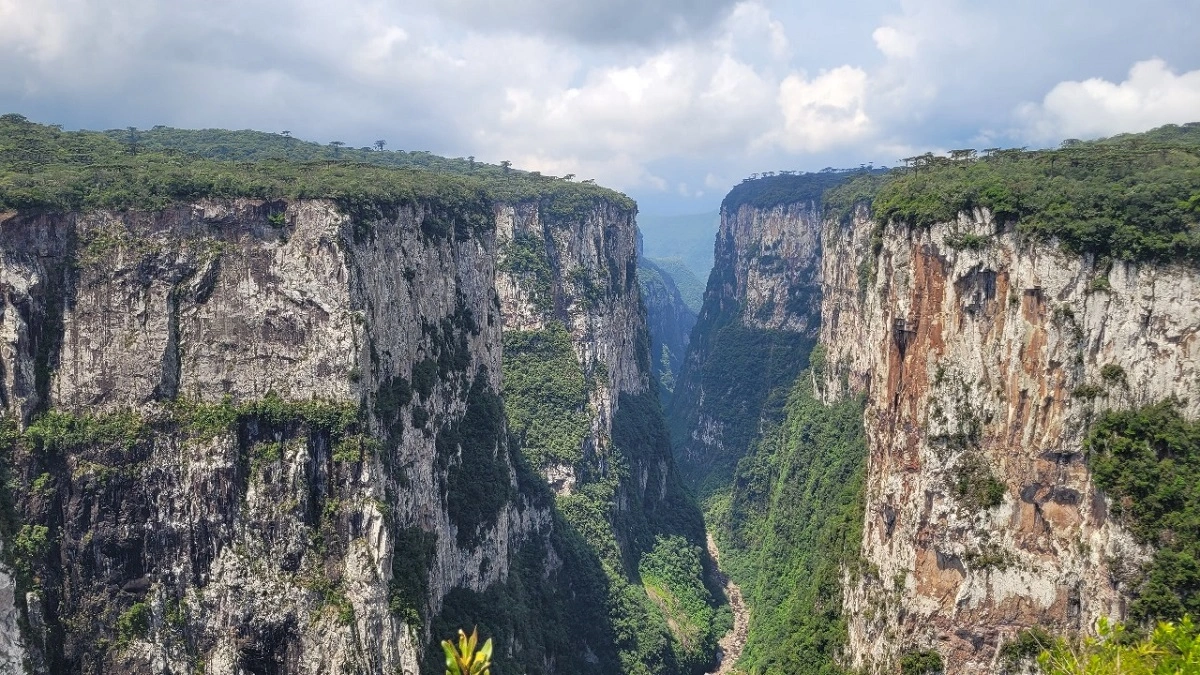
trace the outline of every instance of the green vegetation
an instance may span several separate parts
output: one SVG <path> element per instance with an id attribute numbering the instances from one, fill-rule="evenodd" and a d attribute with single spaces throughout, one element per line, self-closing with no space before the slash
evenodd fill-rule
<path id="1" fill-rule="evenodd" d="M 583 458 L 583 442 L 590 428 L 590 417 L 588 413 L 588 385 L 566 329 L 561 323 L 552 322 L 542 331 L 507 331 L 503 333 L 504 353 L 504 385 L 503 394 L 510 432 L 517 437 L 522 453 L 531 466 L 540 470 L 552 464 L 578 465 Z"/>
<path id="2" fill-rule="evenodd" d="M 108 133 L 66 132 L 52 126 L 34 124 L 17 114 L 0 115 L 0 210 L 44 209 L 75 210 L 136 208 L 157 209 L 202 198 L 247 197 L 265 199 L 331 198 L 338 201 L 359 222 L 392 215 L 399 207 L 419 207 L 433 218 L 452 213 L 457 220 L 422 223 L 427 235 L 469 236 L 473 230 L 491 227 L 494 201 L 538 201 L 543 212 L 553 220 L 575 219 L 603 200 L 630 211 L 635 205 L 627 197 L 588 183 L 580 183 L 471 162 L 440 159 L 426 153 L 408 153 L 339 151 L 336 159 L 317 146 L 279 137 L 277 142 L 266 143 L 270 134 L 160 129 L 137 133 L 137 151 Z"/>
<path id="3" fill-rule="evenodd" d="M 445 675 L 490 675 L 491 659 L 493 648 L 493 644 L 490 638 L 477 650 L 478 638 L 478 633 L 475 629 L 469 637 L 460 629 L 458 633 L 458 645 L 449 640 L 445 640 L 441 643 L 446 657 L 446 670 Z"/>
<path id="4" fill-rule="evenodd" d="M 951 486 L 955 497 L 974 512 L 989 509 L 1000 505 L 1006 492 L 1006 485 L 996 478 L 984 459 L 976 455 L 974 451 L 969 451 L 960 458 L 958 465 L 952 473 Z"/>
<path id="5" fill-rule="evenodd" d="M 1097 638 L 1087 637 L 1080 641 L 1056 640 L 1038 656 L 1038 664 L 1043 675 L 1194 675 L 1200 672 L 1200 632 L 1190 617 L 1185 617 L 1177 623 L 1159 622 L 1151 634 L 1139 637 L 1131 634 L 1120 624 L 1113 624 L 1103 618 L 1099 621 Z"/>
<path id="6" fill-rule="evenodd" d="M 492 391 L 482 371 L 476 377 L 468 393 L 466 409 L 460 421 L 446 421 L 437 433 L 435 442 L 439 465 L 447 470 L 446 486 L 447 509 L 451 519 L 457 526 L 459 546 L 470 547 L 477 545 L 483 526 L 493 523 L 514 493 L 509 470 L 511 455 L 504 440 L 504 407 L 500 398 Z"/>
<path id="7" fill-rule="evenodd" d="M 739 462 L 730 493 L 711 499 L 709 515 L 722 546 L 722 561 L 741 586 L 750 610 L 749 638 L 739 665 L 753 675 L 840 674 L 835 659 L 847 638 L 846 623 L 841 611 L 843 570 L 857 567 L 863 517 L 866 452 L 861 400 L 846 400 L 829 407 L 814 398 L 807 372 L 798 378 L 785 407 L 784 422 L 766 432 L 750 453 Z"/>
<path id="8" fill-rule="evenodd" d="M 1111 363 L 1102 367 L 1101 372 L 1101 377 L 1104 382 L 1109 385 L 1123 385 L 1126 381 L 1126 375 L 1124 370 L 1120 365 Z"/>
<path id="9" fill-rule="evenodd" d="M 790 387 L 806 364 L 813 342 L 811 338 L 792 332 L 749 328 L 736 321 L 719 328 L 710 339 L 710 350 L 698 373 L 691 374 L 704 390 L 706 409 L 719 413 L 722 426 L 722 443 L 727 452 L 722 456 L 705 458 L 703 467 L 685 463 L 681 468 L 687 478 L 695 483 L 702 498 L 729 484 L 739 458 L 758 436 L 761 422 L 775 423 L 781 418 Z M 679 444 L 690 438 L 690 429 L 696 419 L 696 402 L 682 395 L 672 399 L 673 440 Z"/>
<path id="10" fill-rule="evenodd" d="M 1032 628 L 1020 631 L 1013 640 L 1004 644 L 1000 651 L 1000 660 L 1005 672 L 1021 672 L 1025 664 L 1034 660 L 1042 652 L 1054 645 L 1054 639 L 1046 630 L 1039 626 L 1035 626 Z"/>
<path id="11" fill-rule="evenodd" d="M 554 663 L 557 671 L 585 675 L 598 675 L 620 671 L 615 638 L 609 613 L 606 577 L 586 542 L 556 513 L 548 542 L 538 537 L 523 543 L 511 560 L 508 579 L 479 593 L 455 588 L 445 597 L 442 612 L 431 620 L 433 635 L 451 635 L 458 625 L 471 625 L 492 636 L 503 649 L 505 660 L 492 666 L 493 675 L 544 675 L 547 662 Z M 445 662 L 443 649 L 432 643 L 426 651 L 422 672 L 431 673 L 440 672 Z M 562 568 L 546 571 L 547 543 L 562 557 Z M 552 499 L 543 492 L 539 498 Z"/>
<path id="12" fill-rule="evenodd" d="M 492 668 L 499 675 L 542 672 L 551 661 L 557 671 L 596 674 L 618 672 L 646 675 L 698 672 L 711 660 L 715 636 L 720 630 L 716 600 L 703 584 L 703 566 L 697 546 L 704 533 L 697 509 L 675 479 L 659 475 L 660 462 L 669 462 L 669 442 L 654 391 L 636 396 L 620 395 L 611 440 L 578 460 L 574 466 L 577 482 L 571 494 L 553 495 L 525 458 L 533 455 L 523 451 L 516 457 L 518 490 L 523 497 L 551 509 L 554 521 L 547 538 L 535 537 L 523 543 L 511 563 L 508 579 L 479 593 L 460 589 L 451 592 L 430 625 L 435 634 L 444 634 L 458 625 L 477 625 L 500 644 L 521 646 L 500 666 Z M 544 331 L 517 334 L 508 355 L 519 354 L 529 359 L 505 360 L 506 400 L 515 449 L 521 443 L 518 418 L 553 426 L 562 422 L 560 414 L 579 401 L 581 375 L 567 336 L 558 325 Z M 547 377 L 545 392 L 560 391 L 548 372 L 537 372 L 543 360 L 560 361 L 558 370 L 570 372 L 566 399 L 551 394 L 548 399 L 575 403 L 557 407 L 521 397 L 541 394 L 532 388 Z M 657 487 L 640 492 L 634 466 L 643 466 L 650 486 L 660 486 L 666 477 L 666 494 L 661 498 Z M 441 649 L 426 651 L 425 671 L 431 671 L 443 661 Z M 563 562 L 547 573 L 548 545 Z M 647 589 L 661 589 L 657 603 Z M 696 600 L 709 598 L 707 609 L 699 607 Z M 645 569 L 650 580 L 649 586 L 639 573 Z M 570 423 L 567 431 L 578 433 Z"/>
<path id="13" fill-rule="evenodd" d="M 117 620 L 117 626 L 118 644 L 122 646 L 127 645 L 132 639 L 144 637 L 149 632 L 151 614 L 149 606 L 144 602 L 137 602 L 121 613 Z"/>
<path id="14" fill-rule="evenodd" d="M 819 205 L 825 192 L 839 185 L 858 172 L 852 171 L 830 171 L 818 173 L 786 173 L 745 180 L 730 191 L 722 202 L 722 210 L 728 213 L 734 213 L 744 205 L 759 209 L 770 209 L 778 206 L 806 202 L 813 202 Z"/>
<path id="15" fill-rule="evenodd" d="M 943 661 L 939 653 L 933 650 L 923 650 L 905 653 L 902 657 L 900 663 L 902 675 L 938 675 L 944 671 Z"/>
<path id="16" fill-rule="evenodd" d="M 679 646 L 682 670 L 694 672 L 704 668 L 715 649 L 717 641 L 730 626 L 718 621 L 713 597 L 703 583 L 702 549 L 680 536 L 660 537 L 652 550 L 644 555 L 639 564 L 639 573 L 647 593 L 664 614 L 667 624 Z"/>
<path id="17" fill-rule="evenodd" d="M 12 554 L 19 571 L 26 575 L 31 575 L 35 563 L 47 553 L 50 543 L 49 530 L 46 526 L 38 524 L 24 524 L 20 528 L 11 542 Z"/>
<path id="18" fill-rule="evenodd" d="M 979 251 L 983 250 L 989 246 L 991 242 L 991 238 L 970 233 L 956 233 L 946 236 L 946 244 L 953 249 Z"/>
<path id="19" fill-rule="evenodd" d="M 498 266 L 499 270 L 520 276 L 524 287 L 532 291 L 534 305 L 539 311 L 550 312 L 554 307 L 554 276 L 547 254 L 543 238 L 533 234 L 521 232 L 516 234 L 511 242 L 506 242 L 501 246 Z"/>
<path id="20" fill-rule="evenodd" d="M 1174 400 L 1168 400 L 1139 409 L 1107 413 L 1093 426 L 1085 445 L 1096 484 L 1111 497 L 1113 515 L 1126 523 L 1138 540 L 1156 548 L 1136 598 L 1129 608 L 1129 617 L 1139 623 L 1155 620 L 1177 620 L 1185 614 L 1200 615 L 1200 422 L 1189 422 L 1182 417 Z"/>
<path id="21" fill-rule="evenodd" d="M 925 155 L 908 159 L 913 168 L 889 173 L 885 178 L 859 178 L 828 196 L 826 202 L 834 214 L 848 215 L 847 204 L 870 202 L 880 221 L 922 227 L 953 220 L 958 214 L 979 207 L 991 209 L 1001 225 L 1014 224 L 1019 232 L 1044 240 L 1058 240 L 1067 251 L 1123 260 L 1180 260 L 1200 264 L 1200 209 L 1200 124 L 1190 124 L 1092 142 L 1069 144 L 1058 150 L 1027 152 L 1020 150 L 995 151 L 976 159 L 973 152 L 956 159 Z M 961 238 L 949 244 L 970 248 L 985 244 L 982 240 Z"/>
<path id="22" fill-rule="evenodd" d="M 49 411 L 32 422 L 25 430 L 24 439 L 38 450 L 48 453 L 65 452 L 90 445 L 120 446 L 128 450 L 145 438 L 148 432 L 145 422 L 137 412 L 128 411 L 98 416 L 88 415 L 75 415 L 63 412 Z"/>
<path id="23" fill-rule="evenodd" d="M 253 419 L 272 425 L 283 425 L 291 423 L 302 423 L 340 438 L 351 432 L 358 422 L 358 406 L 354 403 L 317 400 L 286 400 L 274 392 L 269 392 L 261 399 L 237 403 L 228 395 L 216 404 L 185 399 L 173 401 L 170 408 L 170 420 L 195 438 L 208 439 L 233 431 L 240 422 Z M 126 413 L 116 413 L 119 422 Z M 63 413 L 49 413 L 47 417 Z"/>
<path id="24" fill-rule="evenodd" d="M 420 625 L 424 599 L 427 595 L 430 567 L 433 563 L 436 552 L 437 535 L 417 527 L 396 528 L 393 537 L 392 575 L 389 585 L 389 606 L 392 612 L 398 615 L 410 625 Z"/>

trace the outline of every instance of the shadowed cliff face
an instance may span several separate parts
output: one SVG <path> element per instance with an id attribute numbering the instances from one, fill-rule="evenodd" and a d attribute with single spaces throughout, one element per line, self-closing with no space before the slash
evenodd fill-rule
<path id="1" fill-rule="evenodd" d="M 888 227 L 876 256 L 869 241 L 877 226 L 861 211 L 851 227 L 826 224 L 822 341 L 828 349 L 824 388 L 829 399 L 849 390 L 867 392 L 866 424 L 869 455 L 863 552 L 872 572 L 849 577 L 846 595 L 852 662 L 878 669 L 907 649 L 933 647 L 943 654 L 949 672 L 991 672 L 997 649 L 1021 629 L 1037 624 L 1060 630 L 1090 626 L 1098 616 L 1122 617 L 1145 553 L 1124 529 L 1113 522 L 1084 462 L 1083 443 L 1090 423 L 1102 410 L 1132 408 L 1175 396 L 1188 400 L 1181 412 L 1193 419 L 1200 414 L 1197 336 L 1200 332 L 1200 280 L 1193 269 L 1117 263 L 1108 270 L 1049 246 L 1023 242 L 996 224 L 988 212 L 975 212 L 927 231 Z M 963 232 L 987 238 L 981 250 L 957 249 L 951 245 Z"/>
<path id="2" fill-rule="evenodd" d="M 453 588 L 480 591 L 506 581 L 516 552 L 541 551 L 532 564 L 548 584 L 570 573 L 552 544 L 552 504 L 539 477 L 523 471 L 508 438 L 501 399 L 502 330 L 530 329 L 549 315 L 567 324 L 581 366 L 593 375 L 590 447 L 601 457 L 623 394 L 637 395 L 649 387 L 644 314 L 636 291 L 633 214 L 601 202 L 552 228 L 534 204 L 501 205 L 481 213 L 438 213 L 417 206 L 371 217 L 349 216 L 330 201 L 202 201 L 154 213 L 0 214 L 0 408 L 8 422 L 3 440 L 14 516 L 4 520 L 6 563 L 0 572 L 0 664 L 29 660 L 34 669 L 61 672 L 160 672 L 255 673 L 416 672 L 434 617 Z M 629 456 L 634 473 L 620 484 L 622 500 L 661 502 L 671 469 L 669 455 Z M 551 252 L 546 280 L 504 271 L 505 247 L 518 232 L 534 232 Z M 614 645 L 588 644 L 593 664 L 612 663 Z M 548 294 L 549 311 L 528 309 Z"/>
<path id="3" fill-rule="evenodd" d="M 764 423 L 777 418 L 788 389 L 805 364 L 819 327 L 821 294 L 820 275 L 821 270 L 820 215 L 815 203 L 803 202 L 765 209 L 743 205 L 733 212 L 723 211 L 716 243 L 716 259 L 671 406 L 672 438 L 683 474 L 704 494 L 727 483 L 738 459 L 745 453 Z"/>
<path id="4" fill-rule="evenodd" d="M 660 386 L 664 401 L 669 401 L 685 357 L 691 332 L 697 316 L 687 307 L 673 279 L 664 269 L 644 258 L 639 258 L 639 282 L 643 299 L 646 306 L 647 320 L 650 337 L 650 350 L 653 373 Z"/>

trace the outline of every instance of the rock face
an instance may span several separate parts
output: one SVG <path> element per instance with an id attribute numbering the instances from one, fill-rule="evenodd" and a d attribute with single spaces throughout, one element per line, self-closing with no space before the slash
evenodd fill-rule
<path id="1" fill-rule="evenodd" d="M 0 566 L 0 667 L 23 660 L 48 672 L 371 673 L 416 673 L 430 628 L 410 619 L 437 615 L 447 594 L 458 587 L 480 591 L 507 579 L 515 550 L 534 540 L 547 545 L 543 575 L 557 574 L 560 564 L 549 545 L 551 508 L 519 474 L 500 408 L 502 330 L 536 328 L 550 315 L 565 321 L 586 371 L 606 374 L 591 392 L 593 444 L 604 444 L 622 393 L 644 393 L 649 385 L 645 321 L 637 287 L 634 214 L 600 199 L 572 221 L 548 223 L 535 204 L 498 205 L 485 221 L 414 205 L 373 219 L 352 218 L 330 201 L 203 201 L 154 213 L 0 214 L 0 419 L 14 420 L 20 437 L 9 445 L 19 523 L 13 526 L 20 589 L 39 589 L 24 599 Z M 550 253 L 545 277 L 506 269 L 506 249 L 519 235 L 534 238 Z M 623 498 L 659 492 L 671 469 L 668 457 L 631 458 L 637 470 Z M 18 613 L 30 626 L 27 633 L 13 630 Z"/>
<path id="2" fill-rule="evenodd" d="M 1037 624 L 1054 631 L 1089 627 L 1099 616 L 1122 617 L 1135 570 L 1146 553 L 1112 520 L 1084 462 L 1082 443 L 1090 421 L 1103 409 L 1123 409 L 1178 396 L 1189 419 L 1200 415 L 1200 349 L 1200 277 L 1194 269 L 1117 263 L 1107 270 L 1049 244 L 1024 241 L 985 211 L 960 214 L 957 221 L 922 230 L 879 226 L 861 209 L 850 226 L 827 222 L 824 232 L 824 295 L 821 340 L 828 350 L 824 388 L 830 400 L 850 391 L 867 392 L 865 419 L 869 456 L 862 554 L 869 572 L 848 578 L 845 597 L 851 665 L 883 673 L 903 651 L 932 647 L 942 654 L 948 673 L 995 671 L 998 648 L 1022 629 Z M 984 238 L 983 248 L 954 248 L 965 232 Z"/>
<path id="3" fill-rule="evenodd" d="M 639 282 L 646 310 L 650 341 L 650 350 L 653 374 L 660 384 L 661 391 L 668 397 L 672 393 L 686 354 L 691 332 L 696 322 L 696 315 L 687 307 L 679 290 L 670 275 L 656 264 L 644 258 L 639 258 Z"/>
<path id="4" fill-rule="evenodd" d="M 695 481 L 724 481 L 759 429 L 761 420 L 771 417 L 770 407 L 780 405 L 773 392 L 785 392 L 807 361 L 807 354 L 818 332 L 821 302 L 821 221 L 818 205 L 810 200 L 764 209 L 743 205 L 735 211 L 722 210 L 715 252 L 715 263 L 671 407 L 673 440 L 681 469 Z"/>

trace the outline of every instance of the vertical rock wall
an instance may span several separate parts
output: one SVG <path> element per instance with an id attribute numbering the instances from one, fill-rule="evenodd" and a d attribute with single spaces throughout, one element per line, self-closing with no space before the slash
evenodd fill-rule
<path id="1" fill-rule="evenodd" d="M 1105 409 L 1122 409 L 1179 396 L 1189 419 L 1200 415 L 1200 276 L 1191 268 L 1117 263 L 1104 270 L 1089 259 L 1062 253 L 1052 244 L 1025 241 L 981 210 L 926 230 L 879 226 L 862 210 L 851 225 L 825 224 L 822 342 L 828 349 L 823 388 L 828 399 L 853 391 L 867 392 L 866 426 L 869 448 L 863 572 L 847 578 L 846 613 L 850 621 L 850 662 L 882 673 L 904 651 L 931 647 L 942 653 L 949 673 L 990 672 L 996 668 L 998 648 L 1022 629 L 1037 624 L 1059 631 L 1087 627 L 1099 616 L 1121 617 L 1136 569 L 1146 553 L 1109 517 L 1106 502 L 1093 485 L 1081 448 L 1090 421 Z M 982 236 L 987 244 L 978 250 L 954 247 L 964 233 Z"/>
<path id="2" fill-rule="evenodd" d="M 368 221 L 350 218 L 329 201 L 270 202 L 203 201 L 155 213 L 3 214 L 0 231 L 0 411 L 26 431 L 12 449 L 19 527 L 43 526 L 47 537 L 18 562 L 41 591 L 31 596 L 29 643 L 51 670 L 146 672 L 323 672 L 415 672 L 426 636 L 414 631 L 404 611 L 435 615 L 451 588 L 483 589 L 508 577 L 511 554 L 521 542 L 549 536 L 550 512 L 525 498 L 499 417 L 502 329 L 535 327 L 546 314 L 531 312 L 519 278 L 497 272 L 498 247 L 520 230 L 538 233 L 551 253 L 553 312 L 569 326 L 582 364 L 607 375 L 593 393 L 595 443 L 608 437 L 618 394 L 646 391 L 645 322 L 636 287 L 636 235 L 631 213 L 600 202 L 579 222 L 543 225 L 536 205 L 500 205 L 473 226 L 476 214 L 434 213 L 417 205 Z M 0 623 L 9 628 L 21 605 L 0 569 Z M 494 475 L 479 499 L 452 493 L 480 467 Z M 44 422 L 29 427 L 41 410 L 54 410 L 70 433 L 37 436 Z M 21 659 L 20 631 L 6 631 L 0 658 Z M 661 489 L 668 458 L 659 458 L 652 484 Z M 422 580 L 406 588 L 400 577 Z"/>
<path id="3" fill-rule="evenodd" d="M 695 482 L 728 480 L 732 467 L 761 429 L 761 422 L 771 415 L 765 408 L 779 403 L 804 365 L 819 328 L 821 299 L 821 219 L 817 203 L 801 202 L 764 209 L 744 205 L 732 212 L 723 209 L 716 243 L 715 262 L 672 403 L 671 413 L 673 440 L 683 471 Z"/>

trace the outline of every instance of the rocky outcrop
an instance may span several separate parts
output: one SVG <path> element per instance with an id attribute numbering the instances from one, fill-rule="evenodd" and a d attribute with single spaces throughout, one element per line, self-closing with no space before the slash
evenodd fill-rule
<path id="1" fill-rule="evenodd" d="M 818 332 L 821 302 L 821 219 L 817 201 L 800 201 L 766 208 L 743 205 L 732 211 L 723 209 L 716 244 L 716 259 L 671 406 L 673 441 L 682 469 L 695 483 L 708 481 L 714 486 L 728 479 L 738 458 L 744 454 L 765 421 L 775 414 L 767 407 L 780 405 L 779 392 L 785 392 L 803 367 Z"/>
<path id="2" fill-rule="evenodd" d="M 18 608 L 17 585 L 13 574 L 6 566 L 0 565 L 0 672 L 9 673 L 17 673 L 21 671 L 27 658 L 22 638 Z M 4 552 L 0 547 L 0 555 Z"/>
<path id="3" fill-rule="evenodd" d="M 501 204 L 487 214 L 441 213 L 415 203 L 364 219 L 327 200 L 259 201 L 203 201 L 154 212 L 0 214 L 0 409 L 23 430 L 10 450 L 24 545 L 19 562 L 38 583 L 25 615 L 37 616 L 25 641 L 54 672 L 322 672 L 416 672 L 431 627 L 411 619 L 436 616 L 452 589 L 484 590 L 507 579 L 516 549 L 537 540 L 547 547 L 543 575 L 556 575 L 561 563 L 550 547 L 551 507 L 520 475 L 500 411 L 502 330 L 538 328 L 551 316 L 568 325 L 581 363 L 598 382 L 591 392 L 593 445 L 606 443 L 622 393 L 644 393 L 649 385 L 644 315 L 637 292 L 635 230 L 630 210 L 597 199 L 585 212 L 547 220 L 536 203 Z M 660 492 L 670 470 L 668 456 L 635 460 L 631 493 Z M 515 270 L 506 257 L 520 238 L 547 251 L 544 270 Z M 20 609 L 0 569 L 0 627 Z M 20 643 L 0 642 L 0 658 L 20 658 Z"/>
<path id="4" fill-rule="evenodd" d="M 1090 422 L 1101 410 L 1128 408 L 1178 396 L 1188 418 L 1200 416 L 1200 378 L 1200 277 L 1193 268 L 1122 263 L 1102 267 L 1092 259 L 1064 253 L 1052 244 L 1026 240 L 982 210 L 927 229 L 881 226 L 860 208 L 852 224 L 827 223 L 824 232 L 824 295 L 821 340 L 828 350 L 823 386 L 827 399 L 858 391 L 867 393 L 865 419 L 869 451 L 862 573 L 848 575 L 844 611 L 850 622 L 849 661 L 882 673 L 906 650 L 933 648 L 943 655 L 948 673 L 993 672 L 999 648 L 1021 629 L 1035 625 L 1067 631 L 1090 626 L 1100 616 L 1121 617 L 1144 551 L 1108 515 L 1106 500 L 1094 487 L 1081 447 Z"/>

